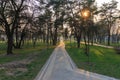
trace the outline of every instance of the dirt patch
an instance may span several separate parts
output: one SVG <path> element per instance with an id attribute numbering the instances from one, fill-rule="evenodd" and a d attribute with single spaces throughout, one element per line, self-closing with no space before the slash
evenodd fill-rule
<path id="1" fill-rule="evenodd" d="M 10 76 L 17 76 L 22 74 L 28 71 L 26 65 L 28 64 L 33 60 L 24 59 L 26 60 L 16 61 L 15 61 L 3 64 L 0 64 L 0 69 L 3 69 L 5 71 L 5 75 Z"/>
<path id="2" fill-rule="evenodd" d="M 13 68 L 5 70 L 5 74 L 8 76 L 17 76 L 21 75 L 29 70 L 26 69 L 28 68 Z"/>
<path id="3" fill-rule="evenodd" d="M 35 56 L 37 56 L 37 54 L 30 54 L 27 58 L 22 60 L 9 62 L 4 64 L 0 64 L 0 70 L 4 70 L 5 71 L 5 75 L 10 76 L 16 76 L 21 75 L 26 72 L 28 71 L 27 66 L 29 64 L 33 61 Z"/>
<path id="4" fill-rule="evenodd" d="M 27 64 L 29 64 L 33 61 L 36 56 L 38 56 L 38 53 L 31 53 L 33 54 L 29 54 L 27 58 L 17 61 L 8 62 L 4 64 L 0 64 L 0 69 L 3 69 L 8 68 L 6 69 L 13 68 L 25 68 Z M 17 55 L 12 55 L 18 57 L 20 56 Z"/>
<path id="5" fill-rule="evenodd" d="M 27 64 L 28 64 L 32 61 L 34 60 L 32 59 L 25 59 L 23 60 L 10 62 L 4 64 L 0 64 L 0 69 L 5 69 L 5 68 L 9 69 L 14 68 L 25 68 Z"/>

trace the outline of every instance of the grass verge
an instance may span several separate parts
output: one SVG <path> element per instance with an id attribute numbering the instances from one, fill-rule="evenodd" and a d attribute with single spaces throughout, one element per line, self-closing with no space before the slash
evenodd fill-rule
<path id="1" fill-rule="evenodd" d="M 0 58 L 0 65 L 4 66 L 2 67 L 0 67 L 0 80 L 33 80 L 36 76 L 37 74 L 45 63 L 47 59 L 48 59 L 52 52 L 54 48 L 54 46 L 50 47 L 47 50 L 46 47 L 42 45 L 43 46 L 38 46 L 34 48 L 32 47 L 21 49 L 19 50 L 15 49 L 14 52 L 16 54 L 8 56 L 4 55 L 1 55 Z"/>
<path id="2" fill-rule="evenodd" d="M 68 43 L 66 44 L 66 48 L 69 54 L 78 67 L 78 68 L 87 70 L 88 71 L 89 71 L 105 75 L 113 77 L 118 78 L 120 79 L 120 54 L 117 54 L 115 50 L 114 49 L 110 49 L 96 46 L 90 46 L 90 64 L 88 64 L 88 58 L 85 54 L 84 51 L 85 53 L 84 45 L 81 45 L 81 48 L 78 48 L 74 46 L 76 44 L 74 43 L 75 44 L 71 43 L 72 44 Z"/>

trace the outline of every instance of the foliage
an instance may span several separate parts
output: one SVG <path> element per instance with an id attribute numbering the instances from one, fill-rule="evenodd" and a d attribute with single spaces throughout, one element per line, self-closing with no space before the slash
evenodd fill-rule
<path id="1" fill-rule="evenodd" d="M 110 1 L 112 2 L 105 3 L 101 6 L 100 11 L 100 13 L 99 13 L 101 17 L 101 21 L 102 21 L 105 28 L 106 28 L 108 39 L 108 45 L 110 45 L 111 38 L 111 34 L 112 26 L 115 26 L 113 25 L 117 22 L 116 21 L 119 17 L 120 16 L 116 13 L 119 13 L 119 10 L 117 8 L 117 4 L 118 2 L 114 0 Z"/>

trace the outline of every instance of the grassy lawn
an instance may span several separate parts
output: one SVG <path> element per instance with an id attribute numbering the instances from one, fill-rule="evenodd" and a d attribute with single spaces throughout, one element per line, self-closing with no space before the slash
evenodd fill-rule
<path id="1" fill-rule="evenodd" d="M 74 46 L 76 44 L 71 43 L 73 44 L 71 44 L 67 42 L 66 44 L 66 48 L 69 54 L 73 60 L 80 69 L 85 69 L 85 70 L 93 72 L 98 73 L 109 76 L 113 77 L 118 78 L 120 79 L 120 54 L 117 54 L 115 50 L 114 49 L 110 49 L 96 46 L 90 46 L 90 63 L 88 66 L 88 57 L 83 53 L 85 52 L 84 49 L 84 45 L 81 45 L 81 48 L 78 48 Z M 73 46 L 70 46 L 71 45 Z"/>
<path id="2" fill-rule="evenodd" d="M 7 56 L 5 55 L 0 55 L 0 65 L 6 65 L 5 68 L 1 68 L 0 66 L 0 80 L 33 80 L 42 67 L 45 63 L 46 61 L 49 57 L 53 50 L 55 46 L 49 46 L 49 48 L 47 49 L 45 44 L 41 44 L 43 45 L 38 45 L 34 48 L 35 47 L 29 47 L 31 46 L 27 47 L 27 46 L 22 49 L 14 49 L 14 55 Z M 3 51 L 4 53 L 4 50 Z"/>
<path id="3" fill-rule="evenodd" d="M 110 46 L 116 47 L 120 47 L 120 42 L 118 43 L 110 43 Z M 109 46 L 108 45 L 107 41 L 106 43 L 100 43 L 103 45 Z"/>

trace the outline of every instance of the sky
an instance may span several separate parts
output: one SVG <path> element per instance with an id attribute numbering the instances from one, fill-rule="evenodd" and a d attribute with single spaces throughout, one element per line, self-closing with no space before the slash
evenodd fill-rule
<path id="1" fill-rule="evenodd" d="M 112 1 L 110 0 L 96 0 L 96 1 L 99 7 L 100 6 L 104 3 Z M 120 9 L 120 0 L 116 0 L 118 3 L 118 9 Z"/>

